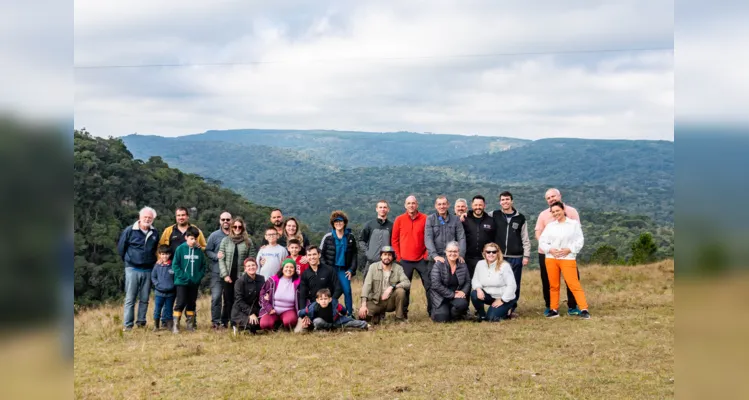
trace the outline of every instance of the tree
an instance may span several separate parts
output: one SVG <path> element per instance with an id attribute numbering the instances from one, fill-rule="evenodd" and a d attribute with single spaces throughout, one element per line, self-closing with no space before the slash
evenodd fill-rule
<path id="1" fill-rule="evenodd" d="M 650 232 L 642 233 L 636 241 L 632 243 L 632 256 L 630 259 L 630 263 L 634 265 L 647 263 L 655 261 L 655 254 L 657 250 L 657 246 Z"/>
<path id="2" fill-rule="evenodd" d="M 592 255 L 590 259 L 590 263 L 597 263 L 602 265 L 606 265 L 615 264 L 618 262 L 618 251 L 612 245 L 604 244 L 597 249 Z"/>

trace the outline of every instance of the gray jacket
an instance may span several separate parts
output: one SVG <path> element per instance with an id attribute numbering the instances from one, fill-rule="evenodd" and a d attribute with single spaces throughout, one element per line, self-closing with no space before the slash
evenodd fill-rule
<path id="1" fill-rule="evenodd" d="M 210 259 L 211 272 L 219 276 L 220 272 L 217 254 L 218 253 L 220 244 L 223 238 L 227 236 L 220 228 L 210 234 L 207 240 L 205 252 L 206 256 Z"/>
<path id="2" fill-rule="evenodd" d="M 388 219 L 382 220 L 377 218 L 367 222 L 362 229 L 359 241 L 359 249 L 361 254 L 363 254 L 367 261 L 371 263 L 380 261 L 380 251 L 382 247 L 391 245 L 391 235 L 393 226 L 393 222 Z"/>
<path id="3" fill-rule="evenodd" d="M 427 217 L 425 228 L 425 245 L 427 249 L 429 259 L 433 261 L 435 256 L 445 256 L 445 251 L 447 243 L 454 241 L 459 242 L 460 253 L 460 257 L 465 257 L 466 247 L 466 240 L 463 225 L 459 218 L 448 214 L 443 224 L 439 219 L 438 214 L 434 213 Z"/>

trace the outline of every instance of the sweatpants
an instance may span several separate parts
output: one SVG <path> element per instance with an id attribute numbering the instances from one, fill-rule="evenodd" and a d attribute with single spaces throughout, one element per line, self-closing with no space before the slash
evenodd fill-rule
<path id="1" fill-rule="evenodd" d="M 500 307 L 492 307 L 491 304 L 496 300 L 489 294 L 484 291 L 484 299 L 482 300 L 478 298 L 476 290 L 471 290 L 471 302 L 478 313 L 478 316 L 489 321 L 498 321 L 507 318 L 510 311 L 516 307 L 516 303 L 514 300 L 510 302 L 504 302 Z M 489 305 L 488 311 L 484 309 L 484 305 Z"/>
<path id="2" fill-rule="evenodd" d="M 282 325 L 287 328 L 293 329 L 297 323 L 298 317 L 294 309 L 283 312 L 284 313 L 279 314 L 269 314 L 263 315 L 260 319 L 260 329 L 265 330 L 270 330 L 275 328 L 276 323 L 280 321 Z"/>
<path id="3" fill-rule="evenodd" d="M 153 317 L 154 321 L 159 320 L 163 322 L 173 320 L 173 308 L 175 300 L 175 296 L 174 294 L 170 296 L 154 296 L 154 310 Z"/>
<path id="4" fill-rule="evenodd" d="M 427 261 L 423 259 L 419 261 L 412 261 L 402 260 L 400 263 L 407 278 L 412 282 L 414 271 L 418 272 L 424 286 L 427 309 L 427 313 L 431 316 L 431 303 L 429 297 L 429 290 L 431 286 L 430 281 L 430 270 Z M 404 317 L 407 317 L 410 300 L 410 288 L 406 290 L 406 295 L 403 306 Z"/>
<path id="5" fill-rule="evenodd" d="M 187 316 L 195 316 L 196 306 L 196 302 L 198 295 L 198 285 L 178 285 L 176 288 L 176 297 L 173 315 L 176 318 L 182 317 L 183 310 Z"/>
<path id="6" fill-rule="evenodd" d="M 455 298 L 451 299 L 444 299 L 440 306 L 432 310 L 432 314 L 431 317 L 434 322 L 448 322 L 461 319 L 467 312 L 469 303 L 467 298 Z"/>
<path id="7" fill-rule="evenodd" d="M 367 314 L 370 316 L 374 316 L 388 312 L 396 312 L 396 318 L 400 319 L 404 318 L 403 306 L 406 296 L 406 290 L 402 288 L 396 288 L 387 300 L 381 300 L 376 304 L 371 300 L 367 300 L 366 304 L 367 308 Z"/>
<path id="8" fill-rule="evenodd" d="M 560 271 L 568 286 L 581 310 L 586 310 L 588 306 L 583 289 L 578 279 L 576 260 L 568 260 L 547 258 L 545 261 L 550 288 L 550 308 L 557 311 L 559 307 L 560 277 Z"/>
<path id="9" fill-rule="evenodd" d="M 342 324 L 336 322 L 332 323 L 327 322 L 321 318 L 315 318 L 312 322 L 315 330 L 331 330 L 337 328 L 346 328 L 363 329 L 367 329 L 367 322 L 365 321 L 352 319 Z"/>
<path id="10" fill-rule="evenodd" d="M 516 284 L 516 290 L 515 294 L 514 305 L 512 308 L 513 312 L 517 307 L 519 301 L 522 275 L 523 265 L 522 266 L 523 257 L 508 257 L 503 259 L 511 265 Z"/>
<path id="11" fill-rule="evenodd" d="M 548 276 L 546 269 L 545 258 L 545 254 L 539 253 L 539 262 L 540 274 L 542 282 L 542 286 L 543 294 L 544 299 L 546 308 L 550 308 L 550 288 Z M 569 309 L 577 308 L 577 303 L 574 296 L 571 291 L 569 285 L 567 285 L 567 304 Z M 577 274 L 578 282 L 580 278 L 578 269 Z M 565 283 L 567 283 L 566 276 L 565 279 Z"/>

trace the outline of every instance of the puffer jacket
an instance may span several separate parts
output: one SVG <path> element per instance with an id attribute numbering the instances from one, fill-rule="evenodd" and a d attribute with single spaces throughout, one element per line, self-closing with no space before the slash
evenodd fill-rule
<path id="1" fill-rule="evenodd" d="M 219 274 L 222 279 L 229 275 L 234 257 L 239 257 L 238 262 L 238 271 L 237 276 L 238 278 L 244 275 L 244 269 L 243 265 L 244 261 L 247 257 L 256 257 L 256 252 L 251 237 L 249 240 L 249 246 L 243 241 L 237 244 L 238 255 L 234 253 L 235 245 L 230 236 L 226 236 L 222 240 L 219 246 L 219 251 L 224 252 L 224 257 L 218 260 L 219 268 Z"/>
<path id="2" fill-rule="evenodd" d="M 356 274 L 356 270 L 358 265 L 358 252 L 356 239 L 349 229 L 344 230 L 344 238 L 346 239 L 345 268 L 347 271 L 351 272 L 352 276 Z M 333 232 L 329 232 L 322 238 L 320 249 L 321 259 L 321 263 L 332 266 L 337 269 L 336 264 L 336 248 L 335 239 L 333 236 Z"/>
<path id="3" fill-rule="evenodd" d="M 442 302 L 447 299 L 454 299 L 455 293 L 448 288 L 451 273 L 449 263 L 446 261 L 445 263 L 439 262 L 435 263 L 430 274 L 430 287 L 429 291 L 432 310 L 434 310 L 441 306 Z M 458 261 L 455 273 L 458 279 L 458 290 L 465 293 L 468 301 L 471 290 L 471 280 L 467 265 Z"/>

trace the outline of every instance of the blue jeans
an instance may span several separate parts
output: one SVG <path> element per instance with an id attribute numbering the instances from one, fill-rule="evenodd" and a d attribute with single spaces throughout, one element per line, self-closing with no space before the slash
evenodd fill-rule
<path id="1" fill-rule="evenodd" d="M 125 297 L 123 322 L 125 327 L 133 327 L 135 303 L 136 296 L 138 300 L 138 314 L 137 323 L 140 325 L 145 325 L 151 284 L 151 270 L 143 270 L 130 267 L 125 267 L 125 289 L 126 295 Z"/>
<path id="2" fill-rule="evenodd" d="M 492 296 L 485 292 L 484 293 L 484 300 L 478 299 L 476 290 L 472 290 L 470 295 L 472 304 L 477 311 L 480 318 L 490 321 L 498 321 L 507 318 L 508 312 L 514 308 L 516 304 L 515 300 L 504 303 L 498 307 L 492 307 L 491 305 L 495 300 Z M 490 306 L 486 311 L 484 307 L 485 304 Z"/>
<path id="3" fill-rule="evenodd" d="M 155 303 L 153 317 L 154 321 L 159 320 L 164 321 L 168 321 L 173 320 L 173 311 L 175 296 L 173 295 L 168 297 L 162 296 L 154 296 Z"/>
<path id="4" fill-rule="evenodd" d="M 342 289 L 344 296 L 345 306 L 349 314 L 353 313 L 352 309 L 353 305 L 351 284 L 345 273 L 347 269 L 336 267 L 338 279 Z"/>

